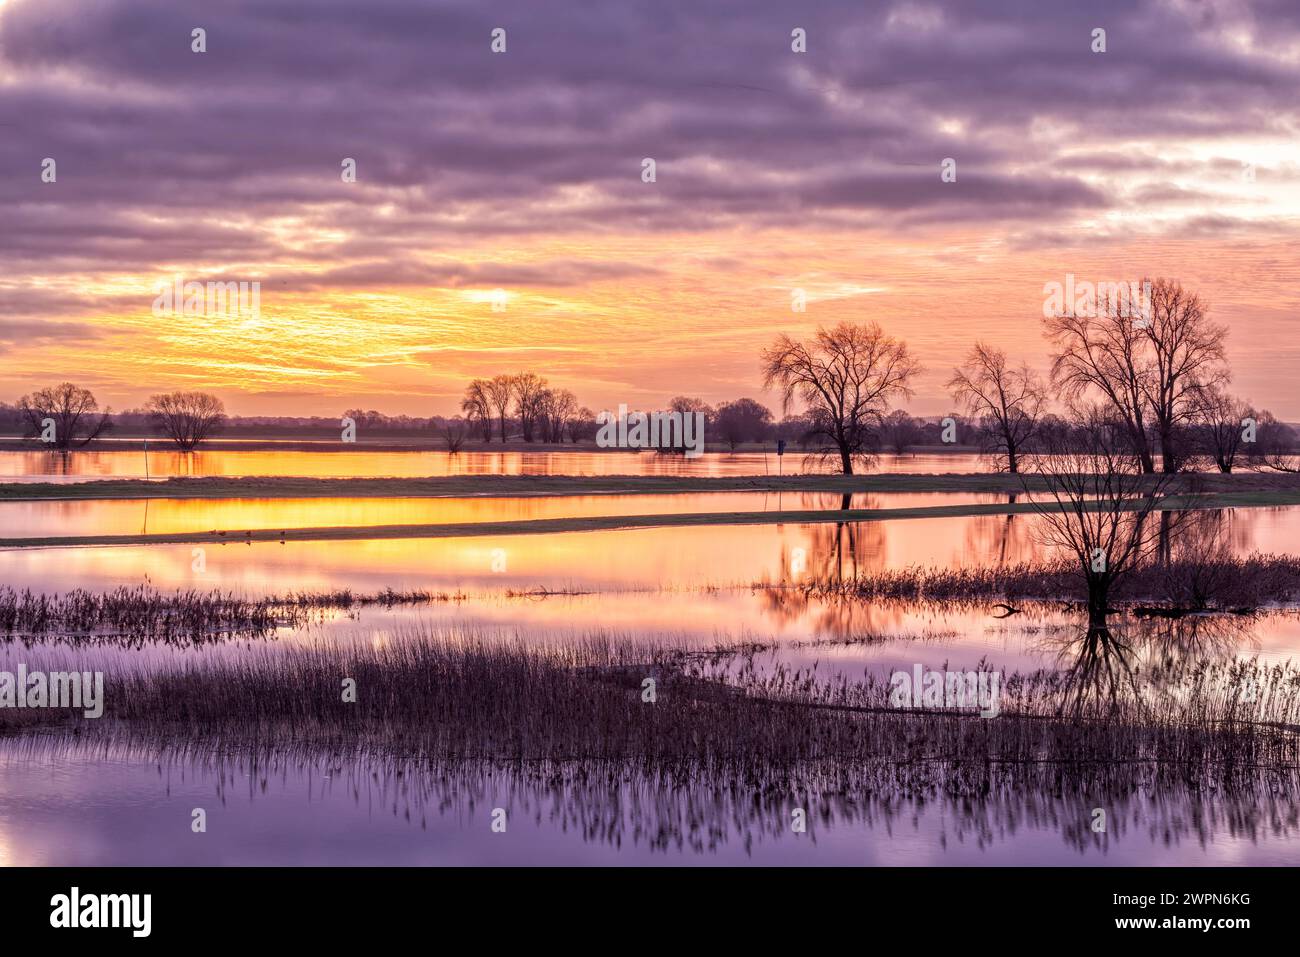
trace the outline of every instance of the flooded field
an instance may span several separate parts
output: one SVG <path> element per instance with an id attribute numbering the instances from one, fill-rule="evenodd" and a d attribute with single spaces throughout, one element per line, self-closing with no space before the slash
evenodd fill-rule
<path id="1" fill-rule="evenodd" d="M 142 746 L 87 747 L 61 740 L 23 745 L 0 742 L 0 865 L 327 865 L 654 864 L 947 865 L 1149 865 L 1154 857 L 1168 865 L 1295 865 L 1299 822 L 1294 802 L 1271 792 L 1230 796 L 1191 793 L 1117 798 L 1114 829 L 1098 835 L 1087 826 L 1098 795 L 1000 792 L 978 799 L 838 793 L 812 804 L 808 832 L 797 835 L 784 825 L 791 808 L 808 801 L 794 796 L 757 807 L 746 792 L 675 786 L 643 777 L 618 785 L 540 780 L 487 769 L 424 776 L 380 760 L 304 755 L 213 758 L 164 753 Z M 189 835 L 188 822 L 194 807 L 207 808 L 212 828 L 208 836 Z M 488 830 L 494 807 L 510 815 L 509 841 Z M 185 840 L 155 840 L 160 821 L 173 821 Z"/>
<path id="2" fill-rule="evenodd" d="M 214 587 L 274 591 L 346 587 L 361 590 L 421 587 L 454 588 L 655 588 L 741 584 L 919 565 L 957 566 L 1032 560 L 1046 555 L 1032 515 L 1011 515 L 812 525 L 789 524 L 559 533 L 542 536 L 486 536 L 449 540 L 367 540 L 320 543 L 240 543 L 204 546 L 204 572 L 194 571 L 193 547 L 164 545 L 0 550 L 0 581 L 22 588 L 99 588 L 148 580 L 167 588 Z M 161 500 L 148 502 L 53 502 L 0 504 L 0 515 L 12 514 L 32 532 L 40 530 L 25 516 L 53 516 L 65 509 L 92 529 L 98 521 L 128 523 L 168 511 L 179 520 L 189 509 L 232 508 L 216 500 Z M 1233 509 L 1225 516 L 1226 540 L 1233 553 L 1300 553 L 1300 508 Z M 373 498 L 323 506 L 355 510 L 351 514 L 362 517 L 410 507 L 488 510 L 496 508 L 546 511 L 582 507 L 604 512 L 607 501 L 624 502 L 630 512 L 670 497 L 646 495 L 567 499 L 413 500 L 409 506 L 391 506 Z M 792 495 L 735 494 L 675 497 L 686 500 L 744 501 L 751 507 L 789 508 Z M 950 501 L 941 493 L 855 496 L 855 500 L 887 504 Z M 245 501 L 250 516 L 282 507 L 283 501 Z M 840 504 L 840 496 L 807 496 L 831 508 Z M 300 506 L 315 510 L 318 500 Z"/>
<path id="3" fill-rule="evenodd" d="M 32 537 L 248 529 L 278 529 L 317 526 L 364 526 L 477 522 L 618 515 L 767 511 L 904 508 L 962 504 L 991 504 L 1006 500 L 1006 495 L 949 493 L 881 493 L 877 494 L 789 493 L 710 493 L 470 498 L 328 498 L 48 501 L 0 502 L 0 526 L 8 537 Z"/>
<path id="4" fill-rule="evenodd" d="M 5 452 L 0 455 L 0 481 L 83 481 L 104 478 L 160 478 L 187 476 L 423 477 L 457 475 L 647 475 L 726 476 L 825 472 L 825 465 L 793 450 L 780 458 L 773 452 L 706 453 L 697 458 L 642 452 L 601 451 L 517 452 L 466 451 L 455 454 L 435 451 L 346 451 L 337 443 L 331 449 L 318 451 L 256 449 L 183 453 L 163 451 L 90 450 L 55 453 L 40 451 Z M 954 454 L 879 455 L 873 472 L 935 474 L 986 471 L 988 467 L 978 455 Z"/>
<path id="5" fill-rule="evenodd" d="M 1239 778 L 1210 760 L 1187 785 L 1159 776 L 1079 773 L 1068 788 L 1019 771 L 976 783 L 969 768 L 898 775 L 857 759 L 767 766 L 753 755 L 670 762 L 671 772 L 621 757 L 432 762 L 394 730 L 331 746 L 270 723 L 251 740 L 218 744 L 210 725 L 136 724 L 118 714 L 143 699 L 114 700 L 114 686 L 144 689 L 205 672 L 256 675 L 302 665 L 297 655 L 401 655 L 432 637 L 472 656 L 484 648 L 581 657 L 594 643 L 693 664 L 665 680 L 750 688 L 730 709 L 761 689 L 873 687 L 900 671 L 958 669 L 1011 676 L 1076 675 L 1093 668 L 1092 634 L 1075 609 L 1058 602 L 1024 605 L 1009 613 L 987 604 L 852 600 L 806 587 L 887 571 L 1002 567 L 1051 559 L 1040 516 L 1020 514 L 812 524 L 787 523 L 420 539 L 0 549 L 0 586 L 45 596 L 139 587 L 158 595 L 327 596 L 253 636 L 213 633 L 200 641 L 151 641 L 124 630 L 0 634 L 0 670 L 97 671 L 105 675 L 106 718 L 74 736 L 56 726 L 0 735 L 0 864 L 459 863 L 547 863 L 1080 864 L 1300 863 L 1300 824 L 1289 784 Z M 585 516 L 895 508 L 1007 502 L 1005 493 L 919 493 L 695 493 L 485 498 L 47 500 L 0 503 L 0 522 L 8 536 L 473 522 Z M 1109 625 L 1126 674 L 1145 677 L 1205 662 L 1240 662 L 1285 674 L 1300 649 L 1300 612 L 1284 606 L 1242 615 L 1160 620 L 1117 609 Z M 1300 554 L 1300 507 L 1256 507 L 1210 513 L 1216 549 L 1229 556 Z M 383 474 L 387 467 L 426 475 L 431 453 L 303 454 L 315 474 Z M 291 703 L 304 693 L 298 680 L 214 702 L 220 721 L 262 703 Z M 188 842 L 147 839 L 162 819 L 185 835 L 193 808 L 207 809 L 210 833 Z M 261 467 L 251 453 L 216 453 L 214 475 Z M 563 467 L 583 470 L 595 462 L 653 463 L 654 457 L 578 455 Z M 1113 824 L 1102 834 L 1089 827 L 1096 807 L 1108 808 Z M 490 829 L 498 810 L 511 820 L 509 842 Z M 413 690 L 400 699 L 406 707 L 436 706 Z M 808 829 L 794 833 L 787 822 L 793 812 L 807 815 Z M 845 734 L 832 713 L 818 737 Z"/>

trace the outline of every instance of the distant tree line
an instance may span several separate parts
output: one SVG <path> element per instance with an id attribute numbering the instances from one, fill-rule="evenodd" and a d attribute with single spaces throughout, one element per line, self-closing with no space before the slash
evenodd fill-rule
<path id="1" fill-rule="evenodd" d="M 512 375 L 498 375 L 490 379 L 473 379 L 467 388 L 460 405 L 466 422 L 489 444 L 495 431 L 502 443 L 508 440 L 510 428 L 517 427 L 524 442 L 562 443 L 567 438 L 574 443 L 595 435 L 595 414 L 585 407 L 579 407 L 575 394 L 571 390 L 551 388 L 546 379 L 530 371 Z"/>
<path id="2" fill-rule="evenodd" d="M 707 441 L 730 448 L 786 440 L 850 475 L 882 451 L 904 454 L 918 447 L 946 445 L 978 448 L 1002 470 L 1019 473 L 1028 454 L 1087 450 L 1101 425 L 1132 456 L 1140 474 L 1173 473 L 1195 466 L 1229 472 L 1242 467 L 1297 472 L 1295 431 L 1268 412 L 1229 392 L 1225 328 L 1209 320 L 1206 304 L 1172 280 L 1150 280 L 1149 308 L 1139 317 L 1103 301 L 1084 315 L 1060 314 L 1043 321 L 1051 345 L 1050 368 L 1043 374 L 978 341 L 946 382 L 955 407 L 949 415 L 918 419 L 896 406 L 913 395 L 912 384 L 922 367 L 905 342 L 888 335 L 875 323 L 840 323 L 803 342 L 782 334 L 761 354 L 763 386 L 779 393 L 783 417 L 777 421 L 768 407 L 748 396 L 713 405 L 684 394 L 670 399 L 667 411 L 703 414 Z M 41 440 L 58 451 L 82 446 L 113 429 L 155 432 L 188 452 L 218 433 L 253 436 L 273 429 L 334 435 L 340 424 L 334 417 L 227 416 L 219 399 L 204 392 L 154 394 L 144 408 L 114 414 L 85 389 L 67 381 L 20 397 L 16 405 L 0 404 L 0 431 Z M 453 452 L 470 440 L 556 444 L 593 441 L 598 429 L 597 415 L 570 390 L 556 387 L 532 371 L 473 379 L 466 387 L 457 417 L 392 415 L 352 408 L 344 413 L 366 435 L 439 435 Z"/>
<path id="3" fill-rule="evenodd" d="M 1087 451 L 1103 427 L 1111 449 L 1116 435 L 1142 474 L 1174 474 L 1195 464 L 1229 472 L 1240 465 L 1296 472 L 1294 431 L 1271 414 L 1227 392 L 1226 328 L 1210 321 L 1205 303 L 1173 281 L 1143 281 L 1150 293 L 1148 306 L 1141 315 L 1104 301 L 1081 316 L 1070 312 L 1045 319 L 1045 332 L 1053 347 L 1050 371 L 1044 376 L 1022 363 L 1013 365 L 1003 351 L 977 342 L 947 384 L 978 445 L 1005 471 L 1020 472 L 1024 455 L 1045 451 Z M 786 411 L 797 401 L 806 407 L 812 434 L 822 440 L 822 454 L 835 459 L 847 475 L 883 446 L 898 451 L 920 440 L 926 429 L 888 404 L 912 394 L 911 383 L 921 368 L 905 343 L 885 334 L 876 323 L 844 323 L 821 329 L 806 343 L 781 334 L 763 354 L 764 385 L 779 390 Z"/>

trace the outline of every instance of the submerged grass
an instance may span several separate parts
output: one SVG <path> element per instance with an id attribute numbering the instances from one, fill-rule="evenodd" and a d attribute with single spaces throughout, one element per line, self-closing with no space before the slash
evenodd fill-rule
<path id="1" fill-rule="evenodd" d="M 812 582 L 797 589 L 811 597 L 943 603 L 1018 601 L 1085 601 L 1088 593 L 1077 563 L 1063 560 L 1055 562 L 1024 562 L 1006 565 L 956 568 L 913 567 L 864 573 L 841 580 Z M 1238 611 L 1300 601 L 1300 557 L 1254 554 L 1244 557 L 1210 557 L 1146 564 L 1132 570 L 1111 589 L 1110 598 L 1114 604 L 1154 603 L 1188 611 Z"/>
<path id="2" fill-rule="evenodd" d="M 152 775 L 169 783 L 175 778 L 212 788 L 220 799 L 252 804 L 273 799 L 296 785 L 316 794 L 347 796 L 354 805 L 422 829 L 473 826 L 497 806 L 508 810 L 509 819 L 543 822 L 555 831 L 618 850 L 637 847 L 659 853 L 713 853 L 735 844 L 750 853 L 791 841 L 802 844 L 846 824 L 856 826 L 846 835 L 855 856 L 871 853 L 861 828 L 880 833 L 890 846 L 922 824 L 942 845 L 984 850 L 1013 844 L 1029 830 L 1054 831 L 1068 848 L 1105 854 L 1119 846 L 1142 842 L 1164 853 L 1182 841 L 1203 846 L 1224 836 L 1257 846 L 1292 840 L 1300 833 L 1300 806 L 1281 775 L 1271 776 L 1253 788 L 1221 791 L 1178 782 L 1158 792 L 1125 784 L 1028 789 L 1003 783 L 979 792 L 922 784 L 902 788 L 892 767 L 854 762 L 826 762 L 794 769 L 754 767 L 736 774 L 699 774 L 689 778 L 623 762 L 455 762 L 397 757 L 381 749 L 267 743 L 255 748 L 215 750 L 201 742 L 166 740 L 127 727 L 92 739 L 66 734 L 30 735 L 0 744 L 0 776 L 56 761 L 67 768 L 87 763 L 146 764 Z M 807 836 L 791 831 L 792 810 L 806 812 Z M 1108 810 L 1109 827 L 1099 834 L 1092 826 L 1099 803 Z"/>
<path id="3" fill-rule="evenodd" d="M 1256 787 L 1262 775 L 1292 779 L 1300 766 L 1300 672 L 1290 666 L 1203 659 L 1166 662 L 1143 676 L 1112 672 L 1109 663 L 1004 676 L 998 717 L 983 718 L 972 712 L 891 707 L 889 672 L 827 678 L 813 668 L 753 667 L 752 660 L 713 658 L 685 648 L 639 645 L 605 634 L 551 646 L 425 630 L 354 644 L 266 645 L 231 660 L 195 659 L 160 670 L 131 667 L 107 675 L 105 719 L 75 722 L 80 735 L 93 735 L 123 728 L 155 738 L 196 742 L 227 753 L 274 744 L 331 749 L 369 749 L 406 759 L 447 762 L 594 762 L 646 769 L 690 779 L 701 774 L 741 779 L 816 767 L 870 772 L 897 787 L 980 792 L 1011 782 L 1053 787 L 1085 780 L 1120 787 L 1177 782 Z M 28 712 L 0 712 L 11 731 L 41 719 Z M 344 701 L 344 679 L 355 681 L 355 702 Z M 655 679 L 654 702 L 645 700 L 646 679 Z"/>
<path id="4" fill-rule="evenodd" d="M 151 643 L 176 644 L 203 644 L 235 637 L 249 639 L 272 637 L 280 628 L 300 628 L 329 612 L 373 606 L 385 607 L 465 600 L 461 593 L 385 589 L 375 593 L 357 593 L 347 589 L 250 598 L 232 592 L 189 590 L 167 593 L 144 584 L 97 592 L 79 589 L 50 595 L 0 585 L 0 641 L 53 635 L 75 644 L 101 641 L 130 647 Z"/>
<path id="5" fill-rule="evenodd" d="M 152 643 L 199 645 L 233 638 L 265 640 L 284 628 L 302 628 L 334 612 L 353 613 L 366 607 L 393 607 L 467 601 L 472 597 L 462 592 L 386 588 L 373 594 L 342 589 L 250 597 L 233 592 L 194 589 L 165 592 L 144 583 L 100 592 L 78 589 L 52 595 L 0 585 L 0 642 L 55 637 L 73 644 L 104 642 L 132 647 Z M 1079 602 L 1086 598 L 1081 577 L 1068 561 L 959 568 L 913 567 L 862 573 L 850 578 L 814 581 L 803 585 L 755 585 L 703 586 L 692 590 L 708 593 L 732 589 L 758 590 L 810 600 L 896 601 L 954 606 L 1019 602 Z M 1202 558 L 1145 565 L 1130 572 L 1110 593 L 1113 603 L 1142 613 L 1252 611 L 1271 606 L 1300 603 L 1300 557 L 1255 554 L 1247 557 Z M 496 594 L 509 599 L 539 600 L 590 596 L 597 592 L 574 586 L 555 588 L 510 588 Z M 669 588 L 635 590 L 674 591 Z"/>

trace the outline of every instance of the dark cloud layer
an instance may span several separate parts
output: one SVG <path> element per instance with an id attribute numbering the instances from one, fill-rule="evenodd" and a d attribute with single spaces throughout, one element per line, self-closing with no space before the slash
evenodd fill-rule
<path id="1" fill-rule="evenodd" d="M 373 263 L 390 263 L 393 283 L 424 275 L 402 258 L 453 253 L 462 241 L 565 231 L 590 233 L 806 225 L 864 226 L 1015 222 L 1031 230 L 1161 197 L 1191 204 L 1197 194 L 1166 183 L 1171 173 L 1213 166 L 1109 145 L 1296 132 L 1299 67 L 1279 54 L 1300 39 L 1295 3 L 1088 2 L 908 3 L 637 0 L 615 3 L 250 1 L 215 4 L 186 0 L 11 0 L 0 12 L 0 257 L 19 275 L 158 270 L 182 261 L 328 267 L 335 281 L 384 282 Z M 348 245 L 304 245 L 258 228 L 274 218 L 349 233 Z M 482 271 L 428 268 L 428 282 L 504 282 L 521 271 L 505 265 Z M 1099 188 L 1087 175 L 1106 171 L 1149 178 L 1136 190 Z M 59 161 L 56 186 L 39 182 L 39 163 L 46 155 Z M 489 33 L 497 25 L 508 30 L 508 53 L 489 52 Z M 340 183 L 341 158 L 356 157 L 360 183 Z M 658 183 L 642 184 L 639 164 L 647 155 L 658 161 Z M 957 158 L 958 183 L 940 184 L 939 161 Z M 790 52 L 790 30 L 808 30 L 808 54 Z M 190 53 L 190 30 L 206 28 L 208 53 Z M 1089 51 L 1092 28 L 1107 29 L 1107 53 Z M 582 268 L 569 263 L 553 283 L 583 282 Z"/>

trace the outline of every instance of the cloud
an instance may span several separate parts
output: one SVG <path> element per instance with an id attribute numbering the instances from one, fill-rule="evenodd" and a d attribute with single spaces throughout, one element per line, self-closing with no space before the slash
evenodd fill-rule
<path id="1" fill-rule="evenodd" d="M 335 264 L 336 274 L 376 275 L 372 262 L 388 260 L 394 283 L 425 268 L 405 261 L 470 240 L 582 232 L 734 229 L 739 225 L 799 227 L 822 215 L 850 227 L 862 217 L 901 229 L 951 221 L 1036 222 L 1125 203 L 1086 177 L 1107 170 L 1163 180 L 1171 167 L 1158 148 L 1126 149 L 1123 140 L 1229 136 L 1295 128 L 1297 63 L 1269 53 L 1300 36 L 1295 17 L 1274 4 L 1266 16 L 1159 3 L 1102 2 L 1081 10 L 1022 2 L 827 4 L 804 10 L 768 0 L 703 5 L 679 0 L 557 8 L 523 1 L 500 4 L 320 1 L 304 17 L 300 5 L 279 0 L 210 5 L 190 0 L 10 0 L 1 19 L 0 201 L 12 215 L 0 247 L 14 267 L 33 275 L 90 270 L 149 271 L 176 261 Z M 57 184 L 40 183 L 37 163 L 47 155 L 59 161 Z M 808 30 L 808 54 L 790 52 L 789 32 L 796 23 Z M 958 159 L 959 183 L 940 184 L 938 160 Z M 1108 51 L 1089 52 L 1091 28 L 1107 24 Z M 641 183 L 640 162 L 647 155 L 658 160 L 658 183 Z M 490 53 L 489 30 L 507 28 L 507 53 Z M 340 182 L 341 158 L 357 159 L 359 183 Z M 190 29 L 207 29 L 208 53 L 190 52 Z"/>
<path id="2" fill-rule="evenodd" d="M 1294 163 L 1300 17 L 1292 0 L 1096 0 L 1085 5 L 1022 0 L 833 0 L 808 6 L 776 0 L 647 0 L 557 5 L 525 0 L 352 1 L 7 0 L 0 12 L 0 340 L 10 390 L 46 374 L 42 349 L 20 349 L 43 329 L 63 343 L 101 328 L 101 339 L 74 358 L 122 397 L 147 384 L 205 376 L 213 388 L 305 396 L 359 389 L 397 396 L 518 361 L 587 389 L 710 389 L 752 380 L 761 341 L 791 323 L 786 276 L 835 277 L 845 288 L 890 287 L 891 294 L 821 299 L 815 321 L 890 316 L 942 368 L 970 337 L 997 329 L 1018 349 L 1025 339 L 1003 299 L 933 323 L 903 324 L 917 302 L 961 279 L 965 296 L 1001 282 L 1014 297 L 1088 254 L 1196 278 L 1202 288 L 1239 281 L 1242 263 L 1279 259 L 1249 284 L 1260 300 L 1289 296 L 1289 262 L 1279 250 L 1300 220 L 1300 168 Z M 149 284 L 174 274 L 263 281 L 261 322 L 151 322 Z M 504 316 L 465 292 L 499 286 L 519 293 Z M 1224 244 L 1250 244 L 1256 251 L 1224 276 Z M 507 29 L 508 52 L 492 54 L 488 35 L 498 25 Z M 190 52 L 193 27 L 206 28 L 208 53 Z M 793 27 L 807 30 L 808 53 L 790 51 Z M 43 158 L 57 159 L 57 183 L 40 181 Z M 343 158 L 357 160 L 358 183 L 341 182 Z M 1107 29 L 1107 52 L 1090 52 L 1094 27 Z M 941 182 L 940 161 L 957 160 L 957 182 Z M 656 159 L 657 182 L 641 181 L 643 158 Z"/>
<path id="3" fill-rule="evenodd" d="M 83 343 L 95 340 L 99 335 L 99 331 L 83 323 L 53 322 L 46 320 L 14 320 L 0 318 L 0 354 L 21 347 L 45 348 L 52 344 Z"/>

